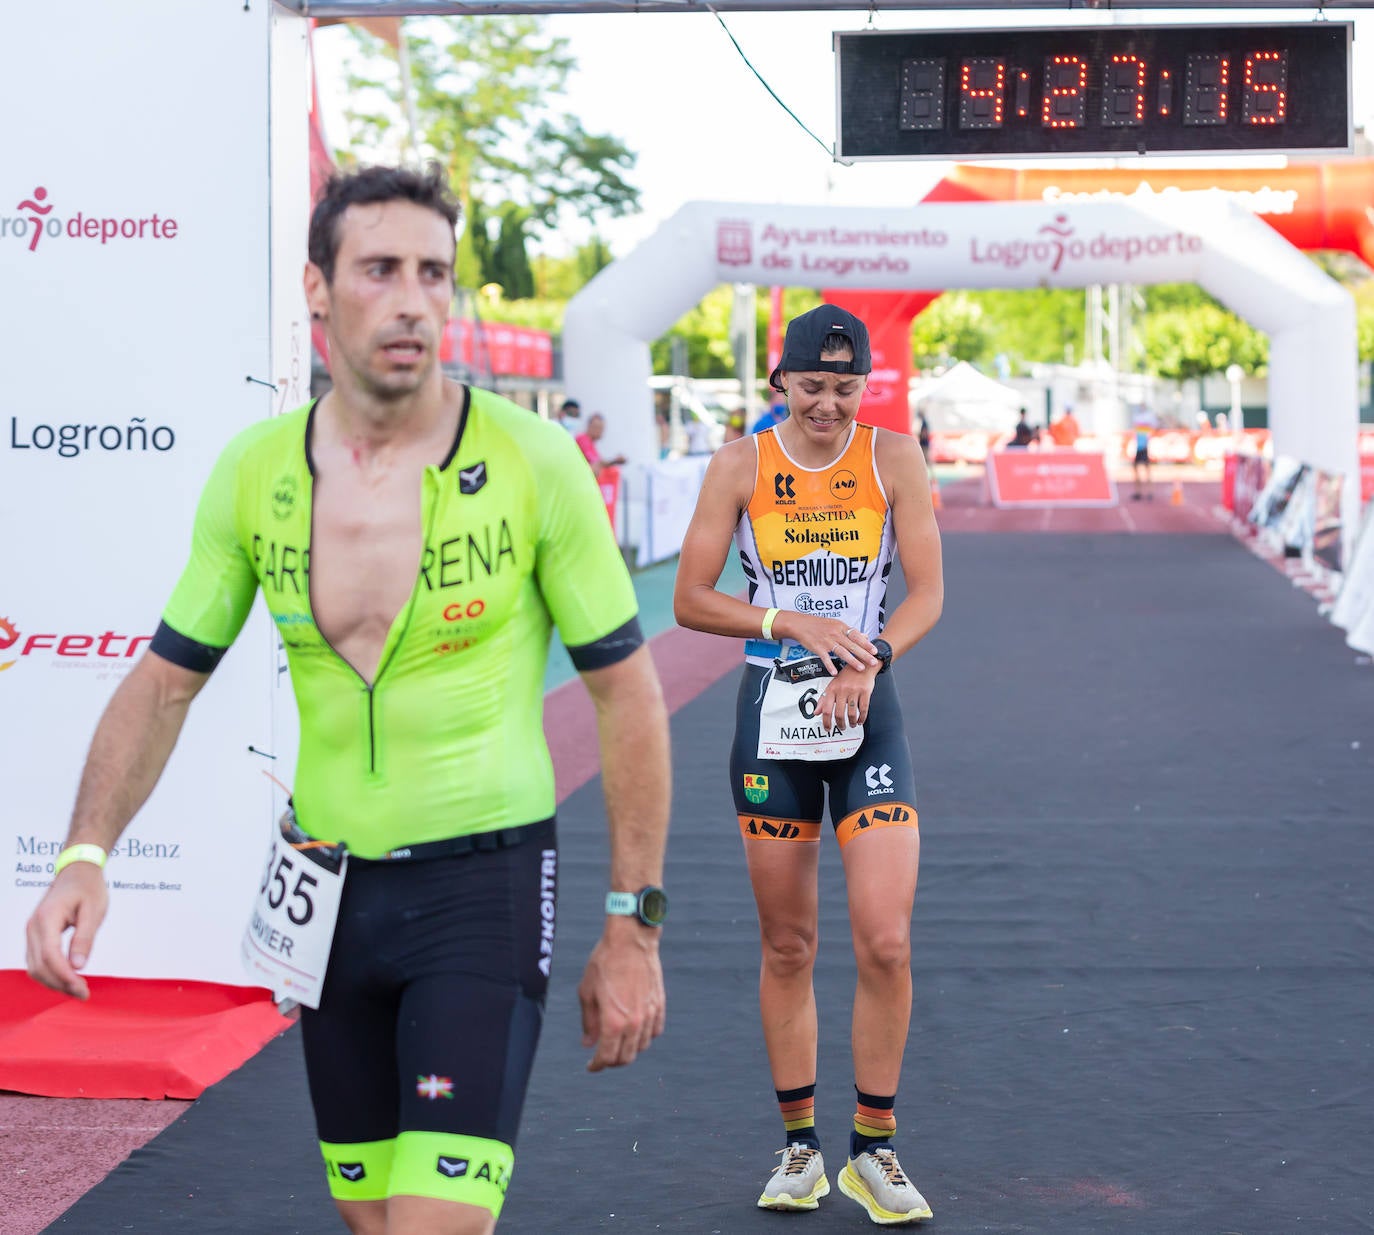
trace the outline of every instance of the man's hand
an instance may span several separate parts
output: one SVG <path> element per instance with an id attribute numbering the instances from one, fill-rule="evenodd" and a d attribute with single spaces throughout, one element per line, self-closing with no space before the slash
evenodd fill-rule
<path id="1" fill-rule="evenodd" d="M 629 917 L 619 917 L 608 920 L 603 936 L 592 951 L 578 991 L 582 1011 L 583 1045 L 596 1048 L 587 1070 L 594 1072 L 631 1063 L 665 1029 L 666 1001 L 659 955 L 659 932 Z"/>
<path id="2" fill-rule="evenodd" d="M 27 923 L 26 932 L 28 973 L 35 980 L 57 991 L 84 1000 L 90 996 L 88 984 L 77 971 L 86 966 L 96 932 L 103 921 L 108 907 L 108 892 L 101 869 L 89 862 L 73 862 L 57 875 Z M 69 927 L 74 928 L 68 953 L 63 951 L 63 935 Z"/>

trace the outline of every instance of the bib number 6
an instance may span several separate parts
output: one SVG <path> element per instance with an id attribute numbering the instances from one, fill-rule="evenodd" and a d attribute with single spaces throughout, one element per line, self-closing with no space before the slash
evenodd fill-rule
<path id="1" fill-rule="evenodd" d="M 820 692 L 818 688 L 812 687 L 802 693 L 797 703 L 798 709 L 803 717 L 808 720 L 812 719 L 817 711 L 817 703 Z"/>

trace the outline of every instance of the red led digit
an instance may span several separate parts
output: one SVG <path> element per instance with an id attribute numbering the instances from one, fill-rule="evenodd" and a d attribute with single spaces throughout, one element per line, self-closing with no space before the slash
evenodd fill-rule
<path id="1" fill-rule="evenodd" d="M 1045 87 L 1042 105 L 1042 126 L 1053 129 L 1065 129 L 1083 127 L 1086 116 L 1087 63 L 1078 56 L 1056 55 L 1048 58 L 1045 65 Z"/>
<path id="2" fill-rule="evenodd" d="M 1157 107 L 1158 113 L 1161 117 L 1170 115 L 1172 110 L 1173 85 L 1172 76 L 1169 70 L 1165 69 L 1161 71 L 1160 77 L 1157 88 Z"/>
<path id="3" fill-rule="evenodd" d="M 1103 84 L 1102 115 L 1101 122 L 1104 127 L 1122 127 L 1143 125 L 1145 119 L 1147 70 L 1145 61 L 1132 54 L 1113 54 L 1108 64 Z"/>
<path id="4" fill-rule="evenodd" d="M 1024 70 L 1019 70 L 1016 75 L 1015 111 L 1017 116 L 1021 118 L 1027 117 L 1029 113 L 1030 74 Z"/>
<path id="5" fill-rule="evenodd" d="M 996 129 L 1002 127 L 1004 117 L 1007 68 L 1005 61 L 992 58 L 972 58 L 961 61 L 960 80 L 960 129 Z"/>
<path id="6" fill-rule="evenodd" d="M 1242 106 L 1242 123 L 1254 125 L 1276 125 L 1286 122 L 1286 81 L 1287 51 L 1256 52 L 1244 60 Z"/>
<path id="7" fill-rule="evenodd" d="M 1219 54 L 1195 54 L 1187 56 L 1187 72 L 1185 82 L 1183 123 L 1187 125 L 1206 126 L 1225 124 L 1228 118 L 1229 76 L 1229 57 Z"/>

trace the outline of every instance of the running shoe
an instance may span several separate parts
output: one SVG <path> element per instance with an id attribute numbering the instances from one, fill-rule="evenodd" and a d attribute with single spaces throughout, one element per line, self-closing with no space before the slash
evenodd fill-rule
<path id="1" fill-rule="evenodd" d="M 837 1178 L 841 1192 L 864 1207 L 873 1223 L 883 1225 L 895 1225 L 915 1222 L 932 1217 L 932 1211 L 923 1197 L 906 1176 L 891 1146 L 878 1146 L 850 1160 Z"/>
<path id="2" fill-rule="evenodd" d="M 824 1171 L 823 1155 L 817 1148 L 794 1142 L 781 1151 L 782 1162 L 771 1177 L 757 1203 L 759 1208 L 778 1210 L 816 1210 L 820 1200 L 829 1193 L 830 1187 Z"/>

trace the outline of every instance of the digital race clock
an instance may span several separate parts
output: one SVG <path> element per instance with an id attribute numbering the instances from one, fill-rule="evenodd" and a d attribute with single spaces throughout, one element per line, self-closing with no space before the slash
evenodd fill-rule
<path id="1" fill-rule="evenodd" d="M 836 32 L 838 115 L 837 158 L 845 161 L 935 158 L 954 159 L 1205 152 L 1312 152 L 1351 150 L 1350 54 L 1352 23 L 1275 24 L 991 29 L 954 31 Z"/>

